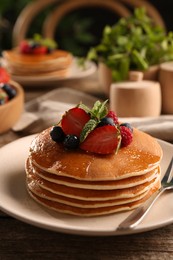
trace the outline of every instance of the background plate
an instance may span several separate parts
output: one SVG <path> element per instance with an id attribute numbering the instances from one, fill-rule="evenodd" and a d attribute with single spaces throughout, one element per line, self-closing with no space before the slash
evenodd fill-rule
<path id="1" fill-rule="evenodd" d="M 74 58 L 73 62 L 69 71 L 68 75 L 64 77 L 46 75 L 26 76 L 21 75 L 19 76 L 11 74 L 12 81 L 13 80 L 21 84 L 21 85 L 33 87 L 31 86 L 50 86 L 50 82 L 52 84 L 56 84 L 56 83 L 65 81 L 70 80 L 82 79 L 91 75 L 97 70 L 97 67 L 95 63 L 90 61 L 87 61 L 85 65 L 85 68 L 79 67 L 77 63 L 77 59 Z M 2 63 L 3 65 L 3 60 Z"/>

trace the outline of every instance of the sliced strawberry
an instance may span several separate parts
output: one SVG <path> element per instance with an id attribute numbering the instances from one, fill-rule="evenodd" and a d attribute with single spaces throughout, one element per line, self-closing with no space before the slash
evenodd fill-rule
<path id="1" fill-rule="evenodd" d="M 61 125 L 63 130 L 66 135 L 71 134 L 75 135 L 79 137 L 82 130 L 85 124 L 89 121 L 90 117 L 83 109 L 76 107 L 75 107 L 66 112 L 66 113 L 63 117 L 61 121 Z"/>
<path id="2" fill-rule="evenodd" d="M 86 151 L 92 152 L 100 154 L 109 154 L 114 152 L 118 146 L 119 142 L 119 133 L 118 129 L 114 126 L 110 125 L 104 125 L 106 126 L 99 127 L 94 129 L 88 136 L 80 145 L 80 148 Z"/>
<path id="3" fill-rule="evenodd" d="M 35 54 L 43 54 L 47 53 L 47 47 L 43 46 L 40 46 L 33 48 L 32 53 Z"/>
<path id="4" fill-rule="evenodd" d="M 0 67 L 0 83 L 5 83 L 9 82 L 10 78 L 10 76 L 4 68 Z"/>

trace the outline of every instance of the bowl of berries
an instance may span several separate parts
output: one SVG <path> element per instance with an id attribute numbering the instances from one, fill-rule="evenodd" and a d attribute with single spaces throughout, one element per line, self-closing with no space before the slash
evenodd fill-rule
<path id="1" fill-rule="evenodd" d="M 0 114 L 1 122 L 3 122 L 0 126 L 0 134 L 5 132 L 12 128 L 16 122 L 17 122 L 20 117 L 23 110 L 24 102 L 24 92 L 21 86 L 16 82 L 11 80 L 9 75 L 4 68 L 0 67 Z"/>

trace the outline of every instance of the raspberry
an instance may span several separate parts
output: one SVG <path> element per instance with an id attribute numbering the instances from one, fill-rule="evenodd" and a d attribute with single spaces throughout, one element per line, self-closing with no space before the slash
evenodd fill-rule
<path id="1" fill-rule="evenodd" d="M 127 123 L 124 123 L 120 124 L 120 126 L 124 126 L 130 129 L 132 133 L 133 131 L 133 126 L 132 128 L 131 124 Z"/>
<path id="2" fill-rule="evenodd" d="M 28 42 L 29 41 L 24 40 L 20 42 L 19 48 L 21 53 L 27 54 L 31 53 L 31 48 Z"/>
<path id="3" fill-rule="evenodd" d="M 132 141 L 133 137 L 133 134 L 130 128 L 126 127 L 127 126 L 120 125 L 120 130 L 122 139 L 121 142 L 121 146 L 124 147 L 128 146 Z"/>
<path id="4" fill-rule="evenodd" d="M 108 117 L 112 118 L 115 124 L 118 124 L 118 118 L 115 112 L 110 110 L 107 115 L 107 117 Z"/>

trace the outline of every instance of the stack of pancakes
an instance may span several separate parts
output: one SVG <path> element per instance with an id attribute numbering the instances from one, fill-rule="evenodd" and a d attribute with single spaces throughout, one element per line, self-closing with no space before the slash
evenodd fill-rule
<path id="1" fill-rule="evenodd" d="M 72 63 L 72 56 L 69 52 L 61 50 L 56 50 L 51 53 L 39 55 L 31 54 L 26 54 L 20 53 L 19 49 L 17 48 L 11 50 L 2 52 L 3 56 L 7 70 L 13 75 L 20 76 L 33 76 L 42 75 L 49 76 L 47 75 L 63 77 L 67 75 L 69 68 Z"/>
<path id="2" fill-rule="evenodd" d="M 83 216 L 92 216 L 108 214 L 116 212 L 134 209 L 145 201 L 155 192 L 160 188 L 160 162 L 162 155 L 162 149 L 155 139 L 148 135 L 134 128 L 133 141 L 129 146 L 120 149 L 117 154 L 105 155 L 100 155 L 91 153 L 87 153 L 81 150 L 65 150 L 61 143 L 55 143 L 50 136 L 50 128 L 41 133 L 32 141 L 28 158 L 26 164 L 26 181 L 29 194 L 39 203 L 50 209 L 60 212 Z"/>

